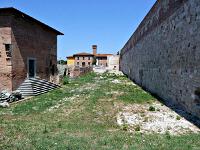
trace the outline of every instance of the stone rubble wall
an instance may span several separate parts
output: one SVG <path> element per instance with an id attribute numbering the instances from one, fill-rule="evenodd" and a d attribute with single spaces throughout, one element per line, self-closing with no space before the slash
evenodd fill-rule
<path id="1" fill-rule="evenodd" d="M 58 72 L 58 76 L 63 76 L 65 72 L 65 70 L 67 75 L 67 70 L 68 66 L 67 65 L 57 64 Z"/>
<path id="2" fill-rule="evenodd" d="M 200 39 L 200 0 L 158 0 L 147 15 L 121 51 L 120 58 L 120 67 L 124 74 L 125 74 L 138 84 L 145 88 L 152 93 L 157 95 L 168 102 L 177 104 L 189 112 L 196 116 L 200 117 Z"/>
<path id="3" fill-rule="evenodd" d="M 93 71 L 93 67 L 82 67 L 76 66 L 74 67 L 68 68 L 68 76 L 72 78 L 74 78 L 84 75 Z"/>

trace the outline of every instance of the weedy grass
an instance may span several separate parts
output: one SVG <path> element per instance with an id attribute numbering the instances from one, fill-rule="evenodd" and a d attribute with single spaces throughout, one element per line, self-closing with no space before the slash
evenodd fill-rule
<path id="1" fill-rule="evenodd" d="M 137 86 L 128 83 L 132 83 L 125 77 L 112 74 L 104 74 L 102 79 L 102 75 L 98 75 L 91 73 L 71 81 L 70 79 L 69 84 L 63 85 L 63 87 L 42 95 L 30 99 L 30 100 L 11 105 L 11 107 L 7 109 L 0 109 L 0 149 L 5 150 L 22 149 L 35 150 L 35 149 L 42 150 L 48 149 L 57 150 L 90 150 L 98 149 L 113 150 L 120 149 L 124 150 L 141 149 L 145 150 L 176 149 L 186 150 L 193 149 L 199 149 L 200 145 L 200 135 L 196 134 L 191 134 L 179 136 L 171 136 L 167 133 L 163 135 L 153 134 L 150 135 L 138 133 L 134 134 L 127 132 L 127 127 L 122 128 L 116 125 L 116 114 L 118 110 L 113 103 L 124 103 L 124 105 L 134 103 L 143 103 L 155 101 L 155 99 L 150 95 Z M 113 80 L 118 80 L 121 82 L 116 84 L 112 83 Z M 72 98 L 70 102 L 63 100 L 66 98 Z M 60 106 L 52 110 L 49 109 L 55 106 Z M 141 127 L 137 126 L 136 130 L 139 131 Z M 86 85 L 92 88 L 85 88 Z"/>

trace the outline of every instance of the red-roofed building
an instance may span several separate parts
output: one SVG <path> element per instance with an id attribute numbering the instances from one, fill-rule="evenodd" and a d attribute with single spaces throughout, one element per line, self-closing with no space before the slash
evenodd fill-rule
<path id="1" fill-rule="evenodd" d="M 75 60 L 75 66 L 83 67 L 87 67 L 92 66 L 93 61 L 94 57 L 94 55 L 89 53 L 78 53 L 73 55 Z"/>
<path id="2" fill-rule="evenodd" d="M 97 54 L 97 45 L 93 45 L 92 47 L 93 51 L 93 54 L 89 53 L 81 52 L 83 53 L 78 53 L 73 55 L 74 59 L 74 66 L 85 67 L 92 66 L 94 62 L 95 59 L 97 61 L 95 61 L 97 66 L 102 66 L 107 67 L 108 65 L 108 56 L 112 56 L 112 54 Z M 69 57 L 67 57 L 68 59 L 69 59 Z M 70 56 L 70 60 L 71 58 Z"/>

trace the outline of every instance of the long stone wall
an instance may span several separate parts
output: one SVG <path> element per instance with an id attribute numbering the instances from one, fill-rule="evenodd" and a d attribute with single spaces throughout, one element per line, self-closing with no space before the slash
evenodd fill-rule
<path id="1" fill-rule="evenodd" d="M 179 105 L 189 112 L 199 117 L 200 115 L 200 0 L 158 0 L 147 15 L 121 51 L 120 60 L 120 67 L 122 71 L 134 81 L 152 93 L 157 95 L 165 100 Z"/>

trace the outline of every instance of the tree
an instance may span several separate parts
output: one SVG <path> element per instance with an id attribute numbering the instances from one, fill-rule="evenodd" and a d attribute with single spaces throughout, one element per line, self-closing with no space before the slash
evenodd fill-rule
<path id="1" fill-rule="evenodd" d="M 97 59 L 96 61 L 96 57 L 94 57 L 93 60 L 92 65 L 96 65 Z"/>
<path id="2" fill-rule="evenodd" d="M 58 60 L 58 62 L 56 63 L 63 65 L 67 64 L 67 61 L 63 60 Z"/>

